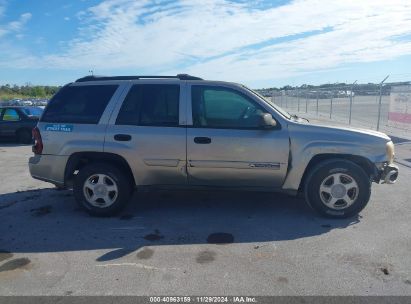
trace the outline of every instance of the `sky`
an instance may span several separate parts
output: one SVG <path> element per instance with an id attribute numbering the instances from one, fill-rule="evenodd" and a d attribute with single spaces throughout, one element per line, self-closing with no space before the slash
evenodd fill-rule
<path id="1" fill-rule="evenodd" d="M 315 84 L 358 81 L 359 83 L 380 82 L 386 75 L 390 75 L 389 81 L 411 81 L 411 0 L 298 0 L 294 1 L 276 0 L 269 1 L 257 0 L 242 1 L 214 0 L 52 0 L 0 0 L 0 84 L 63 85 L 92 72 L 96 75 L 175 75 L 179 73 L 187 73 L 207 79 L 239 82 L 255 88 L 290 85 Z"/>

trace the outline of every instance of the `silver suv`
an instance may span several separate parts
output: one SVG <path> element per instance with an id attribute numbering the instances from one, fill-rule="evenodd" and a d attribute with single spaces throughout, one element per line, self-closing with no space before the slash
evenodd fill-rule
<path id="1" fill-rule="evenodd" d="M 208 81 L 189 75 L 182 74 L 175 76 L 129 76 L 105 77 L 87 76 L 65 86 L 51 99 L 33 133 L 35 143 L 33 147 L 34 156 L 29 159 L 30 174 L 35 178 L 52 183 L 59 187 L 73 188 L 75 199 L 92 215 L 106 216 L 113 214 L 126 204 L 135 188 L 150 186 L 174 188 L 189 187 L 199 188 L 212 187 L 266 191 L 280 191 L 294 195 L 303 194 L 310 206 L 324 216 L 340 218 L 352 216 L 361 211 L 369 201 L 372 182 L 394 183 L 398 175 L 398 168 L 393 164 L 394 145 L 388 136 L 378 132 L 313 125 L 304 120 L 290 114 L 243 85 L 228 82 Z"/>

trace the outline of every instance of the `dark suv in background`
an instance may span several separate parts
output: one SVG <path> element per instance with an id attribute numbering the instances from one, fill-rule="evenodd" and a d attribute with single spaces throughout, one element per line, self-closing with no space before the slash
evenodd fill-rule
<path id="1" fill-rule="evenodd" d="M 0 106 L 0 138 L 6 138 L 17 139 L 21 143 L 26 144 L 30 144 L 32 141 L 32 130 L 36 125 L 42 113 L 43 109 L 36 107 L 5 106 L 5 107 Z"/>

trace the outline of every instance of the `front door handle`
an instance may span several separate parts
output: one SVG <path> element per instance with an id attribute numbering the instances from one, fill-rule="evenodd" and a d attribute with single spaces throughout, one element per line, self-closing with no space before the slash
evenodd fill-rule
<path id="1" fill-rule="evenodd" d="M 130 141 L 132 137 L 130 136 L 132 135 L 124 134 L 116 134 L 115 136 L 114 134 L 114 139 L 117 141 Z"/>
<path id="2" fill-rule="evenodd" d="M 194 142 L 198 144 L 210 144 L 211 142 L 211 138 L 207 137 L 194 137 Z"/>

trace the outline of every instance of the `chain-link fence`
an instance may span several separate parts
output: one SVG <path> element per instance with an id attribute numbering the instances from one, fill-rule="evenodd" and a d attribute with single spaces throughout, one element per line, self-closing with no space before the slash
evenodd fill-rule
<path id="1" fill-rule="evenodd" d="M 392 130 L 392 128 L 407 131 L 407 124 L 395 124 L 389 123 L 393 118 L 392 114 L 393 102 L 400 98 L 404 104 L 401 111 L 405 113 L 398 119 L 407 121 L 411 112 L 411 108 L 408 110 L 411 100 L 411 89 L 409 93 L 402 93 L 394 100 L 391 93 L 393 86 L 392 84 L 372 84 L 356 86 L 354 85 L 347 85 L 317 88 L 302 88 L 290 90 L 277 90 L 272 92 L 272 101 L 286 110 L 290 113 L 309 118 L 345 124 L 365 128 L 384 131 Z M 411 124 L 409 124 L 409 131 L 411 133 Z"/>

